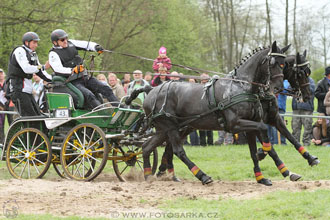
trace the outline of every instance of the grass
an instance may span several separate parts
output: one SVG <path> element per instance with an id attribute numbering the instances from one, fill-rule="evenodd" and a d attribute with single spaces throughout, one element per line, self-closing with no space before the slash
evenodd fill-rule
<path id="1" fill-rule="evenodd" d="M 204 218 L 231 219 L 286 219 L 330 219 L 330 210 L 327 208 L 330 201 L 330 190 L 318 190 L 314 192 L 286 192 L 282 191 L 266 195 L 260 199 L 238 200 L 229 199 L 227 200 L 212 200 L 179 198 L 173 201 L 169 201 L 161 207 L 164 211 L 172 213 L 194 213 Z"/>

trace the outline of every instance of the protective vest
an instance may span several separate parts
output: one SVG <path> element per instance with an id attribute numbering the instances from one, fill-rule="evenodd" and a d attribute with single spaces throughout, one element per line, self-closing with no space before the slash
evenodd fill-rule
<path id="1" fill-rule="evenodd" d="M 78 51 L 75 46 L 74 44 L 69 41 L 68 42 L 68 47 L 64 48 L 58 48 L 54 47 L 49 51 L 53 51 L 56 52 L 59 56 L 63 67 L 73 68 L 78 65 L 82 64 L 82 58 L 79 56 Z"/>
<path id="2" fill-rule="evenodd" d="M 8 78 L 14 79 L 15 78 L 21 78 L 21 79 L 25 78 L 30 79 L 32 78 L 32 74 L 26 74 L 20 66 L 17 61 L 15 57 L 14 52 L 18 47 L 15 47 L 11 53 L 9 62 L 8 67 Z M 30 65 L 34 65 L 37 66 L 38 64 L 38 58 L 36 53 L 28 51 L 25 47 L 19 46 L 20 47 L 21 47 L 26 51 L 27 59 Z"/>

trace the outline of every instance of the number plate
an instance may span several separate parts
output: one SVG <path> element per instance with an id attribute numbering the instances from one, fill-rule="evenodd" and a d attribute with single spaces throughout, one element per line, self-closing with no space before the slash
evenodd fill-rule
<path id="1" fill-rule="evenodd" d="M 55 112 L 55 117 L 69 117 L 69 109 L 57 109 Z"/>

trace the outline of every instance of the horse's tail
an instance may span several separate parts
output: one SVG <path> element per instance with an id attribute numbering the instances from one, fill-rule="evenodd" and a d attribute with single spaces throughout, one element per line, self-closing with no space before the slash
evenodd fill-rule
<path id="1" fill-rule="evenodd" d="M 133 100 L 137 98 L 140 93 L 145 92 L 147 94 L 154 88 L 149 85 L 145 85 L 144 87 L 137 88 L 133 90 L 130 96 L 125 100 L 125 104 L 128 105 L 130 105 Z"/>

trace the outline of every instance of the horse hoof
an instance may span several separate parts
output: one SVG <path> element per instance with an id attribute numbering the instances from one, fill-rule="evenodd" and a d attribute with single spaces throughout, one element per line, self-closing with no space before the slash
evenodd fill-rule
<path id="1" fill-rule="evenodd" d="M 264 185 L 268 186 L 272 186 L 272 184 L 271 180 L 264 178 L 258 181 L 257 182 Z"/>
<path id="2" fill-rule="evenodd" d="M 181 182 L 181 181 L 178 177 L 174 176 L 172 177 L 172 181 L 177 182 Z"/>
<path id="3" fill-rule="evenodd" d="M 263 160 L 267 155 L 267 153 L 266 153 L 261 149 L 263 148 L 259 148 L 256 154 L 256 156 L 258 160 L 259 161 Z"/>
<path id="4" fill-rule="evenodd" d="M 147 181 L 151 175 L 144 175 L 145 182 L 146 181 Z"/>
<path id="5" fill-rule="evenodd" d="M 312 167 L 319 164 L 320 162 L 317 157 L 315 157 L 311 155 L 308 160 L 309 165 Z"/>
<path id="6" fill-rule="evenodd" d="M 290 176 L 290 181 L 297 181 L 303 176 L 300 175 L 295 173 L 291 173 Z"/>
<path id="7" fill-rule="evenodd" d="M 160 171 L 156 174 L 157 178 L 158 178 L 164 175 L 165 174 L 167 173 L 164 171 Z"/>
<path id="8" fill-rule="evenodd" d="M 208 184 L 213 182 L 212 178 L 206 175 L 204 175 L 201 180 L 203 185 Z"/>

